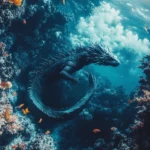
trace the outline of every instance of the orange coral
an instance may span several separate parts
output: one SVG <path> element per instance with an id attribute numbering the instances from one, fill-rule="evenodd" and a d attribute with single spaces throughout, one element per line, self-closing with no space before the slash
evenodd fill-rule
<path id="1" fill-rule="evenodd" d="M 140 97 L 135 97 L 135 100 L 138 102 L 145 102 L 150 101 L 150 91 L 146 90 L 142 90 L 144 95 Z"/>
<path id="2" fill-rule="evenodd" d="M 16 6 L 21 6 L 22 4 L 22 0 L 8 0 L 8 2 L 14 4 Z"/>

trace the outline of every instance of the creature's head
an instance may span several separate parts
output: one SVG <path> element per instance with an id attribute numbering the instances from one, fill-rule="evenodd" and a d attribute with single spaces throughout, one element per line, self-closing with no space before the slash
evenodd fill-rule
<path id="1" fill-rule="evenodd" d="M 96 44 L 97 45 L 93 45 L 88 48 L 88 61 L 92 63 L 99 64 L 97 65 L 111 66 L 115 67 L 121 64 L 120 63 L 120 62 L 115 55 L 112 54 L 109 50 L 104 48 L 103 46 Z"/>

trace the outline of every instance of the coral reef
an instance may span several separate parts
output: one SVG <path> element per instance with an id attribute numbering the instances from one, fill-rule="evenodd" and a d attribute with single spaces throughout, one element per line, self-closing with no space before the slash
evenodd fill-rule
<path id="1" fill-rule="evenodd" d="M 14 64 L 12 60 L 12 55 L 7 53 L 6 51 L 5 53 L 5 49 L 6 45 L 4 43 L 0 42 L 0 73 L 1 71 L 0 77 L 2 81 L 7 81 L 11 79 L 12 79 L 12 78 L 14 74 Z"/>
<path id="2" fill-rule="evenodd" d="M 1 93 L 0 104 L 0 121 L 1 119 L 0 124 L 0 145 L 5 145 L 11 142 L 14 138 L 15 137 L 20 134 L 21 131 L 25 129 L 23 127 L 20 123 L 16 115 L 13 113 L 13 109 L 10 103 L 9 102 L 8 98 L 6 97 L 6 93 L 4 92 Z M 8 113 L 11 115 L 5 115 L 7 109 L 8 109 Z"/>
<path id="3" fill-rule="evenodd" d="M 54 144 L 54 142 L 52 138 L 49 134 L 45 134 L 44 131 L 38 129 L 33 123 L 29 117 L 28 119 L 27 113 L 25 114 L 22 113 L 21 108 L 25 105 L 16 106 L 15 101 L 18 97 L 17 98 L 17 93 L 18 87 L 13 79 L 14 76 L 19 74 L 18 70 L 12 60 L 12 58 L 10 54 L 4 55 L 5 51 L 5 47 L 6 47 L 4 43 L 0 42 L 0 47 L 1 53 L 0 60 L 1 68 L 0 68 L 2 72 L 0 77 L 2 82 L 0 82 L 0 86 L 4 88 L 0 89 L 0 137 L 0 149 L 5 149 L 10 150 L 14 149 L 23 150 L 27 149 L 30 150 L 36 150 L 34 149 L 41 150 L 55 150 L 56 148 Z M 8 88 L 6 87 L 7 83 L 9 83 L 9 87 Z M 7 82 L 9 81 L 13 81 L 11 86 L 10 87 L 11 82 Z M 13 73 L 16 72 L 18 73 Z"/>
<path id="4" fill-rule="evenodd" d="M 149 113 L 150 105 L 150 55 L 146 55 L 141 61 L 141 65 L 137 67 L 142 69 L 144 74 L 145 74 L 145 77 L 140 77 L 140 88 L 136 95 L 135 96 L 135 100 L 137 104 L 137 108 L 138 110 L 137 115 L 135 121 L 135 131 L 137 136 L 136 137 L 136 141 L 138 141 L 139 149 L 143 149 L 146 150 L 150 149 L 150 143 L 149 145 L 150 139 L 149 140 L 150 132 L 150 128 L 149 130 L 150 122 L 150 111 Z"/>
<path id="5" fill-rule="evenodd" d="M 18 19 L 21 18 L 24 13 L 25 9 L 24 9 L 23 5 L 19 7 L 15 8 L 17 7 L 13 7 L 13 4 L 9 3 L 9 1 L 5 0 L 1 0 L 0 3 L 0 35 L 5 33 L 11 25 L 13 21 Z M 20 4 L 16 1 L 15 4 L 18 5 Z"/>
<path id="6" fill-rule="evenodd" d="M 28 147 L 29 150 L 49 150 L 53 149 L 54 150 L 55 148 L 53 139 L 48 135 L 39 134 L 34 138 L 32 139 Z"/>
<path id="7" fill-rule="evenodd" d="M 140 86 L 138 90 L 135 94 L 134 96 L 134 100 L 131 102 L 135 104 L 134 108 L 135 107 L 137 110 L 137 112 L 134 118 L 133 117 L 134 122 L 127 128 L 123 135 L 123 139 L 122 137 L 117 143 L 117 139 L 113 142 L 118 144 L 114 145 L 113 144 L 113 148 L 124 150 L 149 150 L 150 148 L 150 137 L 149 139 L 150 133 L 150 128 L 149 130 L 150 122 L 150 111 L 149 113 L 150 105 L 150 55 L 146 55 L 141 61 L 141 65 L 137 67 L 142 69 L 145 76 L 141 76 L 140 79 L 139 84 L 140 82 Z M 115 135 L 111 136 L 114 137 L 114 136 Z M 121 135 L 120 133 L 119 136 Z"/>

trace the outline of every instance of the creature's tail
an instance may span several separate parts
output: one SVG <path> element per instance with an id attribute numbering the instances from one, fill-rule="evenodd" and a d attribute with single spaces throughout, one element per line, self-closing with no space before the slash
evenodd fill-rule
<path id="1" fill-rule="evenodd" d="M 89 73 L 88 74 L 88 75 L 89 87 L 90 85 L 89 89 L 84 97 L 80 100 L 74 105 L 68 108 L 58 110 L 54 109 L 51 108 L 43 104 L 40 98 L 39 83 L 37 82 L 40 80 L 36 79 L 37 81 L 34 81 L 34 82 L 30 88 L 29 89 L 29 94 L 31 99 L 38 109 L 39 109 L 44 113 L 48 115 L 49 117 L 54 118 L 63 118 L 68 117 L 73 114 L 74 114 L 82 109 L 88 101 L 89 101 L 93 94 L 96 87 L 96 81 L 91 72 Z"/>

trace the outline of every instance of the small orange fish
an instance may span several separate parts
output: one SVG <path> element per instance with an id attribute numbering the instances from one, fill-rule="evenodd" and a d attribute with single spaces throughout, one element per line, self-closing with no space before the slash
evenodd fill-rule
<path id="1" fill-rule="evenodd" d="M 19 146 L 15 145 L 11 147 L 13 148 L 11 149 L 14 149 L 19 148 L 17 147 Z"/>
<path id="2" fill-rule="evenodd" d="M 50 134 L 50 131 L 48 129 L 45 133 L 46 135 Z"/>
<path id="3" fill-rule="evenodd" d="M 8 2 L 15 5 L 16 6 L 21 6 L 22 4 L 22 0 L 8 0 Z"/>
<path id="4" fill-rule="evenodd" d="M 133 102 L 132 100 L 128 100 L 128 102 L 129 104 Z"/>
<path id="5" fill-rule="evenodd" d="M 111 127 L 110 130 L 113 131 L 115 130 L 115 127 Z"/>
<path id="6" fill-rule="evenodd" d="M 93 133 L 97 133 L 102 131 L 99 129 L 93 129 Z"/>
<path id="7" fill-rule="evenodd" d="M 22 109 L 23 114 L 25 115 L 29 113 L 30 111 L 29 112 L 28 108 L 24 109 Z"/>
<path id="8" fill-rule="evenodd" d="M 62 4 L 65 5 L 65 0 L 62 0 Z"/>
<path id="9" fill-rule="evenodd" d="M 42 122 L 42 118 L 41 117 L 38 123 L 41 123 Z"/>
<path id="10" fill-rule="evenodd" d="M 28 108 L 25 109 L 26 113 L 29 113 L 30 112 Z"/>
<path id="11" fill-rule="evenodd" d="M 27 22 L 24 18 L 23 20 L 23 24 L 26 25 L 27 23 Z"/>
<path id="12" fill-rule="evenodd" d="M 9 121 L 10 117 L 10 114 L 9 109 L 10 108 L 6 107 L 6 111 L 4 113 L 4 117 L 6 121 Z"/>
<path id="13" fill-rule="evenodd" d="M 17 92 L 13 92 L 12 95 L 15 96 L 17 95 Z"/>
<path id="14" fill-rule="evenodd" d="M 19 109 L 23 107 L 24 105 L 25 104 L 20 104 L 18 107 Z"/>
<path id="15" fill-rule="evenodd" d="M 4 90 L 7 88 L 11 88 L 12 87 L 12 83 L 8 81 L 6 82 L 1 82 L 0 84 L 0 88 Z"/>

